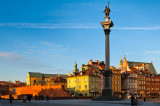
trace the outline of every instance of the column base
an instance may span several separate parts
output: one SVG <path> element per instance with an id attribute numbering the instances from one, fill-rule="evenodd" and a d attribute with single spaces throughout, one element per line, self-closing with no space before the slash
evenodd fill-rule
<path id="1" fill-rule="evenodd" d="M 108 88 L 106 88 L 102 90 L 102 96 L 108 96 L 112 97 L 113 96 L 113 92 L 112 89 Z"/>

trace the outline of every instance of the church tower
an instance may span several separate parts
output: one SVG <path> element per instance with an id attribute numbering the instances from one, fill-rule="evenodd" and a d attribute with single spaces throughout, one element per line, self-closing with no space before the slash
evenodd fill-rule
<path id="1" fill-rule="evenodd" d="M 79 69 L 77 68 L 77 64 L 75 60 L 75 64 L 73 70 L 73 74 L 74 76 L 79 73 Z"/>

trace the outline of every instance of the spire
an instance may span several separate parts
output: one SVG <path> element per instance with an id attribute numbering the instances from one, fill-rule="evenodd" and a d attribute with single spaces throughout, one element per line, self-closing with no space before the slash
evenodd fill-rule
<path id="1" fill-rule="evenodd" d="M 74 69 L 73 67 L 73 72 L 78 72 L 80 70 L 77 68 L 77 64 L 75 59 Z"/>
<path id="2" fill-rule="evenodd" d="M 75 59 L 75 63 L 76 65 L 76 61 Z"/>
<path id="3" fill-rule="evenodd" d="M 121 56 L 120 63 L 121 65 L 123 61 Z"/>

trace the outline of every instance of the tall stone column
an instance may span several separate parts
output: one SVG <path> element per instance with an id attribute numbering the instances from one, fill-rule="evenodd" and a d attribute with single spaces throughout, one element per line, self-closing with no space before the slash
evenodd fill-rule
<path id="1" fill-rule="evenodd" d="M 105 20 L 104 22 L 101 22 L 102 27 L 103 26 L 105 34 L 105 70 L 103 74 L 104 80 L 104 87 L 102 91 L 102 96 L 113 96 L 112 87 L 112 71 L 110 69 L 110 54 L 109 39 L 110 29 L 113 25 L 113 22 L 108 19 L 110 19 L 109 15 L 110 11 L 109 6 L 109 2 L 108 4 L 108 8 L 107 5 L 104 11 L 105 15 L 106 15 Z"/>
<path id="2" fill-rule="evenodd" d="M 110 29 L 104 29 L 105 35 L 105 68 L 106 70 L 110 69 L 110 53 L 109 40 Z"/>

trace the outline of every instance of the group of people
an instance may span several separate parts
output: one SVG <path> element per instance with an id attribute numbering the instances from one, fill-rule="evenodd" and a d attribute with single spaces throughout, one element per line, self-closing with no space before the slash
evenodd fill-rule
<path id="1" fill-rule="evenodd" d="M 137 105 L 138 103 L 136 102 L 138 102 L 137 98 L 132 95 L 131 96 L 131 105 Z"/>
<path id="2" fill-rule="evenodd" d="M 32 95 L 27 95 L 29 96 L 24 95 L 23 98 L 23 102 L 26 102 L 28 98 L 29 103 L 31 101 L 32 97 Z"/>
<path id="3" fill-rule="evenodd" d="M 23 99 L 24 104 L 27 100 L 27 98 L 30 103 L 32 99 L 32 95 L 25 95 L 24 94 Z M 44 100 L 44 99 L 43 95 L 37 95 L 39 96 L 35 95 L 35 101 L 40 100 Z M 12 95 L 11 93 L 9 99 L 11 105 L 13 100 L 14 99 Z M 47 94 L 46 99 L 49 103 L 49 95 L 48 96 Z"/>

